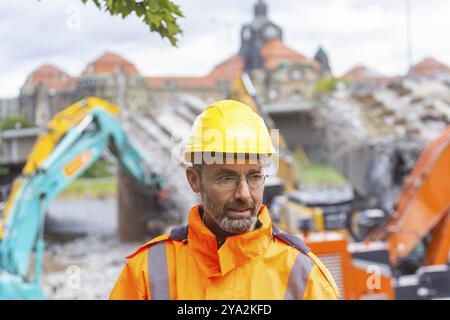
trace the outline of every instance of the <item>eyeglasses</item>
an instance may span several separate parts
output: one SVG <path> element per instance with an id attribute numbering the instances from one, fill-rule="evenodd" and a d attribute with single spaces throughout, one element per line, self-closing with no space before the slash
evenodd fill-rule
<path id="1" fill-rule="evenodd" d="M 224 176 L 220 177 L 215 180 L 218 185 L 224 190 L 231 191 L 229 190 L 234 190 L 238 188 L 239 184 L 242 179 L 237 176 L 230 175 L 228 176 Z M 246 176 L 245 179 L 249 187 L 253 189 L 256 189 L 260 187 L 264 184 L 265 180 L 265 178 L 269 176 L 267 175 L 258 173 L 254 173 Z"/>

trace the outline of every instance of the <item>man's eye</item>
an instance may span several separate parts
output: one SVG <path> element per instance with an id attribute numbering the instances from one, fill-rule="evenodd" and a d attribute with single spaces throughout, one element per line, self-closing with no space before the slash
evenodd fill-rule
<path id="1" fill-rule="evenodd" d="M 230 176 L 224 176 L 226 177 L 222 177 L 221 180 L 225 182 L 235 181 L 237 180 L 236 177 Z"/>
<path id="2" fill-rule="evenodd" d="M 250 175 L 249 178 L 250 181 L 260 181 L 263 177 L 263 175 L 259 174 L 253 174 L 255 175 Z"/>
<path id="3" fill-rule="evenodd" d="M 236 177 L 232 176 L 225 176 L 221 177 L 217 179 L 218 183 L 223 184 L 228 184 L 235 183 L 238 179 Z"/>

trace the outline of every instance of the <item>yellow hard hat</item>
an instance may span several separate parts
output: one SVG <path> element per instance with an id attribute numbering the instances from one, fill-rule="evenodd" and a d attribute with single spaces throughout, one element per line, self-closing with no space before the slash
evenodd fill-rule
<path id="1" fill-rule="evenodd" d="M 191 135 L 188 139 L 184 151 L 184 160 L 188 163 L 192 163 L 192 156 L 196 153 L 206 153 L 241 154 L 270 155 L 277 152 L 272 144 L 271 138 L 263 119 L 258 115 L 248 106 L 242 103 L 232 100 L 222 100 L 214 103 L 207 107 L 196 119 L 193 125 Z"/>

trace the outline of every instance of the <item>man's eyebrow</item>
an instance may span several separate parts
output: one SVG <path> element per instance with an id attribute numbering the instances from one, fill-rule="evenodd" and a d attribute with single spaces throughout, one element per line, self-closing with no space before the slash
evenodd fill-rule
<path id="1" fill-rule="evenodd" d="M 223 169 L 219 169 L 214 175 L 215 176 L 223 174 L 226 174 L 239 175 L 238 172 L 234 171 L 234 170 L 222 168 Z M 253 169 L 249 170 L 247 174 L 261 173 L 261 169 L 263 168 L 259 168 L 257 169 Z"/>
<path id="2" fill-rule="evenodd" d="M 263 168 L 259 168 L 257 169 L 253 169 L 249 170 L 248 174 L 259 173 L 261 173 L 262 169 Z"/>
<path id="3" fill-rule="evenodd" d="M 231 174 L 238 175 L 238 173 L 236 171 L 229 169 L 222 168 L 218 170 L 214 175 L 216 176 L 222 174 Z"/>

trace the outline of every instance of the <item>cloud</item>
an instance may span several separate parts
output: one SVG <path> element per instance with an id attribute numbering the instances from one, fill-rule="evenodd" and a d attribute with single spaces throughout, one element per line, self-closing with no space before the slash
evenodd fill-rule
<path id="1" fill-rule="evenodd" d="M 312 2 L 303 0 L 292 2 L 282 0 L 277 3 L 277 10 L 272 14 L 274 19 L 284 27 L 286 42 L 294 48 L 311 56 L 317 48 L 318 43 L 321 43 L 329 54 L 332 67 L 336 74 L 342 74 L 356 64 L 363 63 L 388 75 L 404 74 L 409 66 L 407 59 L 407 34 L 406 1 L 368 0 L 320 0 Z M 427 55 L 432 56 L 448 64 L 450 63 L 450 45 L 444 40 L 450 36 L 450 22 L 447 18 L 450 12 L 450 1 L 432 0 L 426 2 L 411 0 L 411 10 L 413 59 L 415 63 Z M 294 12 L 298 13 L 298 18 L 293 20 Z"/>
<path id="2" fill-rule="evenodd" d="M 29 0 L 25 1 L 1 1 L 0 9 L 0 97 L 17 95 L 20 87 L 28 74 L 44 63 L 54 63 L 74 76 L 78 75 L 88 63 L 107 50 L 119 53 L 134 63 L 143 75 L 204 75 L 220 62 L 238 51 L 240 43 L 240 29 L 242 24 L 250 22 L 253 16 L 253 6 L 256 0 L 175 0 L 180 6 L 186 17 L 179 19 L 184 32 L 177 48 L 172 47 L 167 40 L 162 40 L 158 34 L 149 32 L 147 27 L 136 16 L 125 19 L 113 17 L 90 4 L 84 6 L 80 0 Z M 406 1 L 370 0 L 267 0 L 270 19 L 282 27 L 286 44 L 309 57 L 313 56 L 320 43 L 328 53 L 335 74 L 341 74 L 355 65 L 361 63 L 386 74 L 403 74 L 408 66 L 406 56 Z M 432 56 L 450 65 L 450 46 L 447 40 L 450 34 L 450 1 L 434 0 L 425 1 L 411 0 L 413 58 L 415 62 L 426 56 Z"/>

